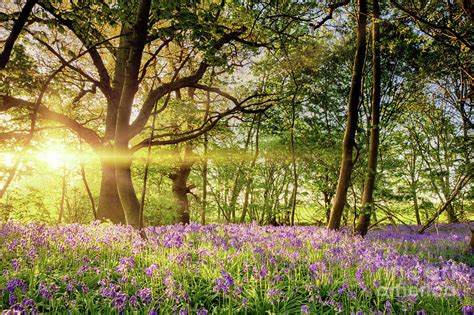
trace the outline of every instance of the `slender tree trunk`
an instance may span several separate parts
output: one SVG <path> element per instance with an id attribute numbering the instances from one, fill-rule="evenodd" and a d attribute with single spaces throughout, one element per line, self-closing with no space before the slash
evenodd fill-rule
<path id="1" fill-rule="evenodd" d="M 92 194 L 91 190 L 88 184 L 87 177 L 86 177 L 84 165 L 81 162 L 80 171 L 82 180 L 84 184 L 85 189 L 88 196 L 89 200 L 90 201 L 93 214 L 94 220 L 97 220 L 98 218 L 95 203 L 94 198 Z"/>
<path id="2" fill-rule="evenodd" d="M 208 179 L 208 135 L 207 131 L 204 135 L 204 154 L 202 174 L 203 181 L 202 184 L 203 185 L 202 190 L 203 188 L 201 215 L 201 224 L 204 225 L 206 224 L 207 199 Z M 206 91 L 206 112 L 204 118 L 205 122 L 209 116 L 211 99 L 210 96 L 210 91 Z M 194 96 L 194 91 L 188 90 L 190 95 L 192 95 L 192 99 Z"/>
<path id="3" fill-rule="evenodd" d="M 331 205 L 332 193 L 328 191 L 327 192 L 327 187 L 329 187 L 329 176 L 326 172 L 325 179 L 325 191 L 323 191 L 324 202 L 324 206 L 326 219 L 326 224 L 330 223 L 329 222 L 330 217 Z M 328 172 L 328 171 L 329 170 L 325 171 Z"/>
<path id="4" fill-rule="evenodd" d="M 246 218 L 249 204 L 249 199 L 251 187 L 251 180 L 249 180 L 246 186 L 242 211 L 240 219 L 240 223 L 245 223 Z"/>
<path id="5" fill-rule="evenodd" d="M 80 163 L 80 172 L 83 183 L 87 194 L 90 201 L 93 214 L 94 220 L 98 220 L 97 211 L 95 203 L 94 198 L 87 180 L 85 170 L 84 162 L 81 156 Z M 80 137 L 79 139 L 80 143 L 81 152 L 82 154 L 82 142 Z"/>
<path id="6" fill-rule="evenodd" d="M 122 205 L 118 194 L 116 177 L 115 166 L 114 162 L 110 160 L 110 157 L 102 157 L 101 162 L 101 173 L 102 173 L 99 197 L 99 202 L 97 212 L 97 219 L 102 220 L 109 220 L 113 223 L 118 224 L 125 224 L 126 222 Z"/>
<path id="7" fill-rule="evenodd" d="M 417 224 L 417 225 L 421 225 L 421 219 L 419 210 L 418 199 L 416 187 L 413 187 L 412 190 L 412 195 L 414 207 Z"/>
<path id="8" fill-rule="evenodd" d="M 376 177 L 379 140 L 380 100 L 381 102 L 381 76 L 380 53 L 379 41 L 380 33 L 379 19 L 380 17 L 378 0 L 373 0 L 372 44 L 373 54 L 372 52 L 373 72 L 372 105 L 371 112 L 371 124 L 370 141 L 367 178 L 363 193 L 361 210 L 355 232 L 363 236 L 367 234 L 371 216 L 373 211 L 373 195 Z"/>
<path id="9" fill-rule="evenodd" d="M 353 159 L 352 155 L 355 142 L 355 137 L 358 121 L 358 107 L 360 98 L 362 81 L 366 50 L 366 32 L 367 10 L 367 0 L 358 0 L 358 17 L 357 40 L 357 48 L 354 60 L 350 93 L 348 104 L 348 111 L 345 131 L 342 149 L 342 157 L 339 175 L 339 179 L 328 225 L 328 229 L 335 230 L 339 229 L 340 223 L 347 197 L 347 191 L 351 177 L 353 165 Z"/>
<path id="10" fill-rule="evenodd" d="M 204 225 L 206 224 L 207 201 L 207 197 L 208 175 L 208 156 L 207 158 L 208 150 L 208 135 L 206 132 L 204 135 L 204 155 L 203 164 L 202 175 L 203 183 L 202 181 L 203 188 L 202 186 L 203 192 L 202 197 L 201 220 L 201 224 Z"/>
<path id="11" fill-rule="evenodd" d="M 410 165 L 409 163 L 410 169 L 410 183 L 413 202 L 417 225 L 422 225 L 421 220 L 418 199 L 417 189 L 418 189 L 417 185 L 418 181 L 416 178 L 416 160 L 417 156 L 415 151 L 413 148 L 413 155 L 411 161 Z"/>
<path id="12" fill-rule="evenodd" d="M 59 211 L 58 224 L 61 224 L 64 214 L 65 203 L 66 191 L 66 166 L 64 163 L 63 168 L 62 185 L 61 190 L 61 194 L 60 207 Z"/>

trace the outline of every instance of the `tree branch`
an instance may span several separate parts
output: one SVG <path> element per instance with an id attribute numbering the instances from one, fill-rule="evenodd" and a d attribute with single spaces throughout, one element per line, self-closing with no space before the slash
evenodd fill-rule
<path id="1" fill-rule="evenodd" d="M 65 26 L 72 31 L 75 36 L 83 43 L 88 50 L 88 52 L 98 72 L 100 79 L 101 84 L 105 87 L 111 87 L 111 80 L 102 58 L 96 48 L 87 36 L 91 31 L 85 32 L 81 29 L 77 23 L 72 20 L 65 18 L 60 14 L 56 12 L 55 8 L 49 5 L 50 4 L 41 3 L 41 6 L 47 11 L 53 15 L 61 24 Z M 105 40 L 100 36 L 99 36 L 98 40 L 103 41 Z M 97 32 L 91 32 L 96 34 Z"/>
<path id="2" fill-rule="evenodd" d="M 314 28 L 312 29 L 317 29 L 321 27 L 323 25 L 329 20 L 332 19 L 333 15 L 333 12 L 338 8 L 346 5 L 349 4 L 350 0 L 344 0 L 344 1 L 337 3 L 329 4 L 328 7 L 328 12 L 326 16 L 321 20 L 315 24 L 311 23 L 309 24 Z"/>
<path id="3" fill-rule="evenodd" d="M 102 144 L 102 140 L 100 136 L 94 131 L 84 126 L 75 120 L 63 114 L 52 111 L 41 104 L 38 108 L 38 114 L 44 119 L 60 123 L 68 128 L 74 132 L 85 141 L 93 148 L 96 148 Z M 12 108 L 24 108 L 29 110 L 33 110 L 36 104 L 35 103 L 16 98 L 6 95 L 0 95 L 0 112 L 4 112 Z"/>
<path id="4" fill-rule="evenodd" d="M 463 36 L 454 30 L 444 25 L 438 25 L 430 22 L 419 15 L 415 12 L 408 9 L 404 7 L 395 0 L 390 0 L 391 3 L 398 9 L 411 17 L 416 21 L 425 25 L 432 29 L 440 31 L 443 36 L 448 37 L 454 37 L 459 42 L 470 49 L 474 46 L 466 40 Z"/>
<path id="5" fill-rule="evenodd" d="M 9 60 L 15 41 L 16 41 L 28 18 L 34 5 L 36 4 L 37 0 L 27 0 L 27 1 L 20 14 L 18 18 L 15 22 L 13 28 L 8 37 L 4 46 L 3 50 L 0 55 L 0 69 L 4 69 Z"/>
<path id="6" fill-rule="evenodd" d="M 143 140 L 131 148 L 131 152 L 135 152 L 141 148 L 151 145 L 155 146 L 160 145 L 168 145 L 183 142 L 194 139 L 213 129 L 220 120 L 233 114 L 239 112 L 250 114 L 255 114 L 262 113 L 269 109 L 273 104 L 268 104 L 264 107 L 259 109 L 249 109 L 249 108 L 271 102 L 276 100 L 266 100 L 258 103 L 254 103 L 243 106 L 241 105 L 246 101 L 256 97 L 255 95 L 245 99 L 243 102 L 239 102 L 234 98 L 236 105 L 224 112 L 222 112 L 210 117 L 203 122 L 200 127 L 178 134 L 172 133 L 163 134 L 154 136 L 153 139 L 147 139 Z M 158 139 L 165 138 L 168 137 L 172 137 L 171 139 L 165 140 L 155 140 Z M 197 85 L 205 89 L 206 86 Z M 216 88 L 209 88 L 216 91 Z"/>
<path id="7" fill-rule="evenodd" d="M 209 65 L 206 60 L 203 60 L 194 74 L 163 84 L 150 92 L 143 104 L 138 115 L 130 127 L 130 132 L 129 137 L 132 138 L 138 134 L 143 129 L 151 114 L 154 104 L 163 96 L 173 91 L 196 84 L 204 75 Z M 222 36 L 214 45 L 214 49 L 218 50 L 224 45 L 236 39 L 241 35 L 245 33 L 247 29 L 246 27 L 241 27 L 240 29 L 232 31 Z"/>

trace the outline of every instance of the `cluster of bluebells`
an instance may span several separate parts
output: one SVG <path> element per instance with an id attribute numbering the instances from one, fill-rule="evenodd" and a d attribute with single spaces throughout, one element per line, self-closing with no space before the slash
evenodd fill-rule
<path id="1" fill-rule="evenodd" d="M 215 279 L 214 291 L 218 293 L 222 292 L 226 295 L 229 295 L 232 290 L 234 286 L 234 281 L 231 275 L 225 271 L 221 271 L 221 277 Z"/>
<path id="2" fill-rule="evenodd" d="M 290 313 L 313 314 L 324 313 L 361 314 L 411 314 L 456 313 L 473 315 L 474 269 L 469 263 L 470 257 L 461 254 L 469 236 L 460 226 L 451 226 L 434 229 L 423 235 L 416 234 L 407 227 L 398 229 L 390 228 L 370 232 L 365 239 L 344 231 L 337 233 L 317 227 L 274 227 L 250 225 L 182 225 L 146 228 L 146 239 L 130 227 L 96 223 L 89 225 L 76 224 L 63 226 L 25 225 L 9 223 L 0 226 L 0 308 L 12 313 L 58 313 L 87 311 L 93 313 L 143 313 L 206 314 L 215 312 L 256 313 Z"/>

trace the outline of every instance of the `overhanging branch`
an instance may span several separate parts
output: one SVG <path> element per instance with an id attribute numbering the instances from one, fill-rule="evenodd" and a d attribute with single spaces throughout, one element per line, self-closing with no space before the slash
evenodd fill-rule
<path id="1" fill-rule="evenodd" d="M 228 99 L 231 99 L 235 106 L 225 111 L 209 117 L 197 128 L 177 134 L 178 133 L 169 133 L 157 135 L 150 139 L 150 138 L 143 140 L 131 148 L 131 151 L 135 152 L 144 147 L 150 145 L 154 146 L 175 144 L 194 139 L 208 132 L 215 127 L 218 122 L 224 118 L 239 112 L 250 114 L 257 114 L 265 112 L 267 110 L 278 100 L 274 99 L 269 99 L 245 105 L 242 104 L 260 95 L 256 94 L 246 98 L 245 100 L 240 102 L 232 96 L 215 88 L 197 84 L 195 87 L 200 89 L 212 91 L 221 95 L 226 95 Z M 261 108 L 251 109 L 257 106 L 261 106 L 265 105 Z M 162 140 L 158 140 L 169 137 L 171 139 Z"/>
<path id="2" fill-rule="evenodd" d="M 102 144 L 102 140 L 100 136 L 94 131 L 84 126 L 75 120 L 63 114 L 52 111 L 41 104 L 38 108 L 38 113 L 43 119 L 51 121 L 57 122 L 65 126 L 74 132 L 91 146 L 91 147 L 96 148 Z M 0 95 L 0 112 L 4 112 L 12 108 L 21 108 L 31 110 L 35 109 L 36 103 L 31 102 L 5 95 Z"/>

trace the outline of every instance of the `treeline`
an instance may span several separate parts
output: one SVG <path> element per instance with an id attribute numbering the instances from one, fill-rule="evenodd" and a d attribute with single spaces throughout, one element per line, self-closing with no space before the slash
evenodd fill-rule
<path id="1" fill-rule="evenodd" d="M 2 5 L 1 24 L 8 35 L 1 54 L 0 105 L 2 151 L 5 163 L 1 170 L 2 219 L 50 222 L 87 222 L 97 219 L 137 226 L 196 222 L 256 222 L 260 224 L 320 224 L 336 230 L 342 225 L 352 225 L 363 236 L 370 227 L 383 223 L 428 225 L 439 219 L 452 222 L 469 221 L 474 195 L 472 180 L 472 9 L 465 3 L 384 2 L 359 0 L 357 4 L 344 1 L 321 4 L 287 1 L 272 2 L 250 1 L 139 1 L 112 3 L 90 0 L 81 2 L 57 1 L 27 1 L 20 7 L 9 1 Z M 56 152 L 63 165 L 57 169 L 43 168 L 49 162 L 27 157 L 35 152 L 45 152 L 55 142 L 74 158 Z"/>

